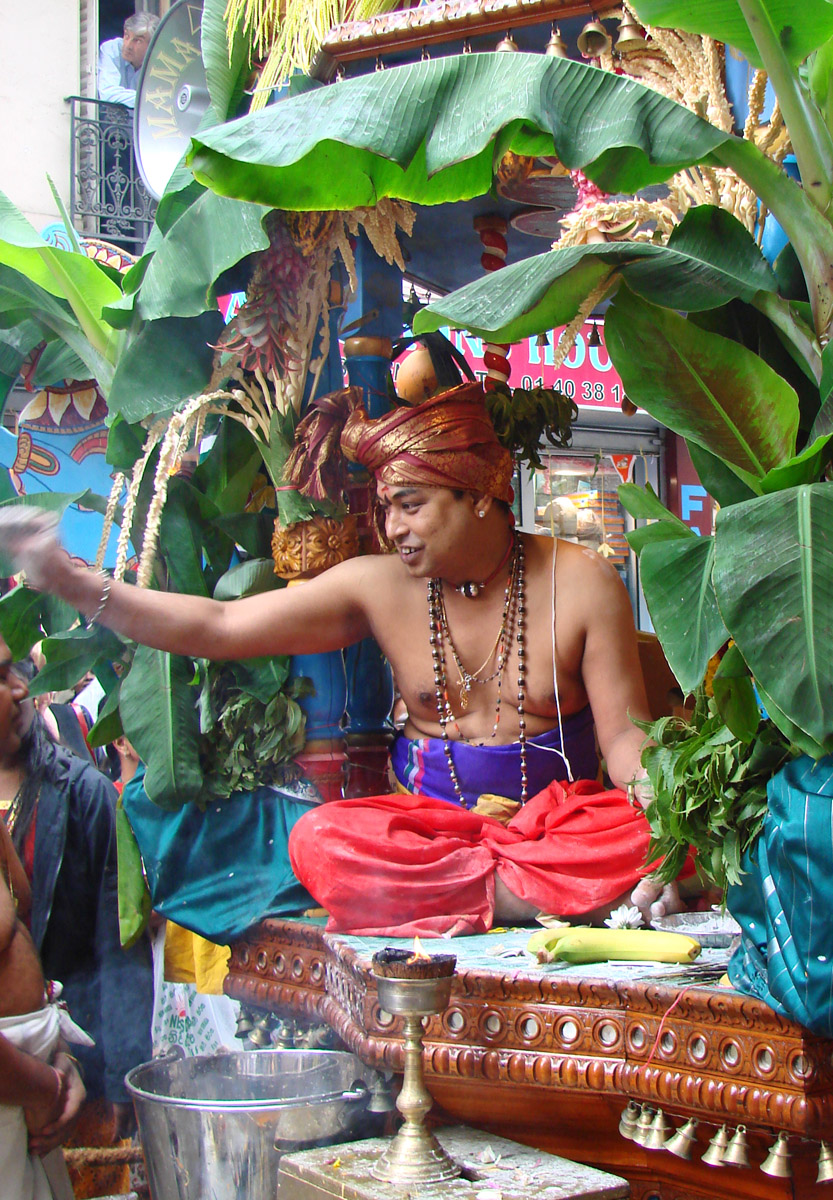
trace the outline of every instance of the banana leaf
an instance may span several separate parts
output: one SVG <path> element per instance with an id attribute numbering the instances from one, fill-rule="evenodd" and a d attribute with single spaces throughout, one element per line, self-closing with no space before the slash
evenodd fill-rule
<path id="1" fill-rule="evenodd" d="M 82 625 L 59 632 L 53 632 L 41 642 L 46 664 L 34 678 L 29 689 L 31 695 L 38 695 L 53 691 L 63 691 L 71 689 L 89 672 L 93 671 L 99 663 L 110 663 L 120 658 L 124 650 L 123 643 L 114 633 L 98 624 L 89 629 Z"/>
<path id="2" fill-rule="evenodd" d="M 19 272 L 45 291 L 68 302 L 79 325 L 95 350 L 109 363 L 115 362 L 120 342 L 119 336 L 101 317 L 102 307 L 120 298 L 121 289 L 97 263 L 84 255 L 49 246 L 4 193 L 0 192 L 0 263 Z"/>
<path id="3" fill-rule="evenodd" d="M 262 206 L 244 204 L 205 192 L 176 221 L 152 257 L 144 276 L 135 307 L 140 317 L 150 321 L 166 317 L 194 316 L 217 306 L 213 286 L 222 273 L 250 254 L 268 248 L 269 240 L 261 223 L 269 210 Z"/>
<path id="4" fill-rule="evenodd" d="M 795 391 L 759 357 L 737 343 L 705 331 L 670 310 L 652 306 L 623 288 L 606 314 L 606 345 L 628 395 L 667 427 L 719 457 L 753 492 L 760 493 L 761 481 L 772 468 L 779 467 L 795 455 L 799 408 Z"/>
<path id="5" fill-rule="evenodd" d="M 653 303 L 690 311 L 713 308 L 738 297 L 749 301 L 760 291 L 775 292 L 776 278 L 751 237 L 732 215 L 709 205 L 690 210 L 666 246 L 624 242 L 572 247 L 528 258 L 479 279 L 421 309 L 414 318 L 414 332 L 421 333 L 449 325 L 495 341 L 510 343 L 569 322 L 588 293 L 614 270 L 632 290 Z"/>
<path id="6" fill-rule="evenodd" d="M 714 585 L 721 614 L 753 676 L 784 715 L 829 752 L 833 747 L 833 522 L 833 489 L 825 482 L 786 490 L 720 510 L 716 520 Z"/>
<path id="7" fill-rule="evenodd" d="M 191 687 L 194 666 L 188 659 L 141 646 L 137 648 L 131 670 L 121 684 L 120 713 L 125 733 L 146 766 L 144 784 L 148 797 L 160 807 L 173 811 L 200 797 L 203 786 L 203 776 L 199 759 L 199 725 L 195 690 Z"/>
<path id="8" fill-rule="evenodd" d="M 709 660 L 729 637 L 718 607 L 712 582 L 712 571 L 715 553 L 715 539 L 711 537 L 696 537 L 652 542 L 644 546 L 639 558 L 642 588 L 654 627 L 668 662 L 684 693 L 690 695 L 703 680 Z"/>
<path id="9" fill-rule="evenodd" d="M 111 416 L 120 415 L 129 423 L 135 423 L 151 415 L 164 415 L 174 411 L 184 400 L 202 392 L 210 377 L 213 358 L 212 345 L 218 340 L 223 328 L 223 319 L 219 312 L 206 312 L 194 318 L 169 317 L 146 323 L 139 333 L 120 357 L 108 396 L 108 406 Z"/>
<path id="10" fill-rule="evenodd" d="M 492 187 L 494 164 L 508 149 L 526 155 L 556 154 L 567 168 L 581 168 L 605 190 L 632 192 L 667 179 L 684 165 L 704 161 L 728 136 L 684 108 L 637 84 L 572 60 L 517 53 L 510 55 L 476 54 L 442 57 L 361 76 L 307 92 L 195 136 L 188 160 L 197 179 L 221 194 L 285 209 L 349 209 L 391 196 L 427 205 L 485 195 Z"/>
<path id="11" fill-rule="evenodd" d="M 650 25 L 702 34 L 735 47 L 754 65 L 761 66 L 760 55 L 738 0 L 666 0 L 634 0 L 633 7 L 640 20 Z M 796 66 L 833 35 L 833 7 L 825 0 L 767 0 L 763 6 L 790 61 Z"/>
<path id="12" fill-rule="evenodd" d="M 84 364 L 88 375 L 97 379 L 102 390 L 106 392 L 113 374 L 113 364 L 96 344 L 92 343 L 79 323 L 67 300 L 57 297 L 31 279 L 22 271 L 0 264 L 0 327 L 10 332 L 24 325 L 30 328 L 33 324 L 40 332 L 39 340 L 61 339 Z M 29 348 L 37 342 L 32 340 Z"/>

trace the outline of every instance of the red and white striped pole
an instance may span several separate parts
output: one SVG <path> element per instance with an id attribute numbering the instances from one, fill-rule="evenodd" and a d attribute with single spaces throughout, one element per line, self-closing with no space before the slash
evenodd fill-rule
<path id="1" fill-rule="evenodd" d="M 505 267 L 508 248 L 506 237 L 508 226 L 506 220 L 497 214 L 485 214 L 474 218 L 473 224 L 484 248 L 480 261 L 484 271 L 489 272 Z M 486 370 L 485 389 L 489 390 L 498 382 L 508 383 L 510 368 L 508 356 L 510 345 L 487 343 L 484 346 L 484 363 Z"/>

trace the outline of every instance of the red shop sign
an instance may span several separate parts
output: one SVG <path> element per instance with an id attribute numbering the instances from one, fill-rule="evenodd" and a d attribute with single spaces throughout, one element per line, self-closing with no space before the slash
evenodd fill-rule
<path id="1" fill-rule="evenodd" d="M 511 369 L 509 382 L 512 387 L 529 389 L 536 386 L 553 387 L 557 385 L 582 408 L 620 410 L 624 389 L 621 380 L 614 368 L 605 347 L 602 322 L 587 321 L 577 335 L 573 347 L 559 370 L 553 369 L 553 354 L 563 327 L 550 331 L 547 346 L 539 346 L 535 336 L 513 344 L 508 355 Z M 484 341 L 461 331 L 444 329 L 443 332 L 462 353 L 478 378 L 485 378 L 486 370 L 483 361 Z M 590 345 L 590 339 L 595 328 L 600 345 Z"/>

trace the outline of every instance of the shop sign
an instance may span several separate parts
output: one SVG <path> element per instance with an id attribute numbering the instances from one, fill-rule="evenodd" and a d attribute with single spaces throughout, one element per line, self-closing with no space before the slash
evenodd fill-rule
<path id="1" fill-rule="evenodd" d="M 578 333 L 570 352 L 561 367 L 556 370 L 553 366 L 554 347 L 558 344 L 563 326 L 549 332 L 547 346 L 539 346 L 534 336 L 512 345 L 508 355 L 511 370 L 509 381 L 510 387 L 529 389 L 539 386 L 550 388 L 557 386 L 581 408 L 590 409 L 621 410 L 624 388 L 606 350 L 603 323 L 588 320 Z M 485 378 L 486 370 L 483 360 L 484 342 L 464 332 L 444 329 L 444 333 L 464 356 L 478 378 Z M 598 345 L 591 344 L 591 335 L 595 331 L 592 341 L 599 341 Z"/>

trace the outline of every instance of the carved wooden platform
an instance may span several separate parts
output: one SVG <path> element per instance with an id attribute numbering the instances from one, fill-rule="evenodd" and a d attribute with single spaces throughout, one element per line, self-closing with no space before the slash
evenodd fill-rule
<path id="1" fill-rule="evenodd" d="M 640 979 L 612 982 L 602 977 L 543 975 L 528 967 L 497 963 L 494 969 L 467 969 L 462 957 L 447 1011 L 428 1022 L 425 1038 L 426 1082 L 444 1116 L 629 1178 L 634 1200 L 794 1200 L 833 1197 L 833 1188 L 815 1184 L 820 1141 L 833 1138 L 833 1044 L 780 1017 L 761 1002 L 715 986 Z M 287 1016 L 303 1016 L 324 1021 L 361 1059 L 386 1070 L 402 1071 L 401 1022 L 379 1008 L 368 955 L 360 953 L 343 938 L 302 922 L 267 920 L 233 947 L 226 992 L 243 1002 Z M 618 1134 L 619 1121 L 627 1100 L 658 1105 L 675 1126 L 692 1116 L 701 1123 L 689 1163 L 664 1151 L 648 1151 Z M 722 1124 L 747 1126 L 750 1167 L 709 1167 L 699 1159 Z M 779 1130 L 788 1133 L 793 1178 L 774 1178 L 759 1170 Z"/>

